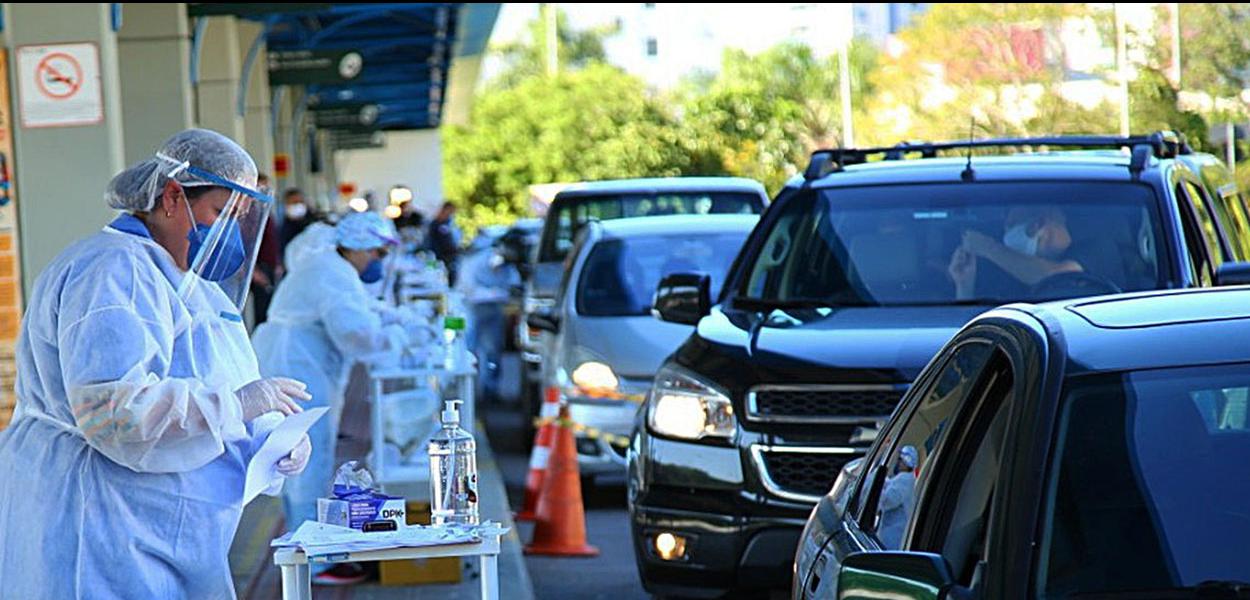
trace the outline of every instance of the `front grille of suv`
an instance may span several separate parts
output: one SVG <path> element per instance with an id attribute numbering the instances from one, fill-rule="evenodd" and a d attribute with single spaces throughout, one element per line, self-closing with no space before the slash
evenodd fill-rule
<path id="1" fill-rule="evenodd" d="M 746 418 L 751 421 L 785 423 L 858 423 L 879 421 L 887 418 L 898 404 L 907 389 L 907 385 L 885 384 L 865 385 L 766 385 L 753 388 L 748 392 Z"/>
<path id="2" fill-rule="evenodd" d="M 855 448 L 785 447 L 754 445 L 751 449 L 755 464 L 765 487 L 775 495 L 792 500 L 814 503 L 829 491 L 844 465 L 862 454 L 864 450 Z"/>

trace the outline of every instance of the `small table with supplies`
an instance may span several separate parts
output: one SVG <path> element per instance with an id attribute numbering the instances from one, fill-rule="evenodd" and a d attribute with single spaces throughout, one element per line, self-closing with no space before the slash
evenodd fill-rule
<path id="1" fill-rule="evenodd" d="M 458 557 L 478 557 L 480 561 L 480 591 L 482 600 L 499 600 L 497 559 L 500 552 L 502 533 L 485 533 L 479 542 L 341 553 L 314 557 L 312 562 L 323 563 L 360 562 Z M 312 600 L 311 573 L 308 556 L 300 548 L 280 548 L 275 551 L 274 562 L 282 571 L 282 600 Z"/>

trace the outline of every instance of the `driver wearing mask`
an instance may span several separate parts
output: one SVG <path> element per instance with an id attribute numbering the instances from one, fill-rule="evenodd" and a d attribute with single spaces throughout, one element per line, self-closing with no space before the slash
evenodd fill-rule
<path id="1" fill-rule="evenodd" d="M 976 298 L 977 258 L 983 258 L 993 263 L 1022 284 L 1031 288 L 1050 277 L 1065 273 L 1080 273 L 1085 271 L 1083 264 L 1072 257 L 1072 239 L 1068 228 L 1066 215 L 1056 207 L 1018 207 L 1010 210 L 1004 222 L 1005 232 L 1000 242 L 976 230 L 964 230 L 961 244 L 952 255 L 947 271 L 955 284 L 957 300 Z"/>

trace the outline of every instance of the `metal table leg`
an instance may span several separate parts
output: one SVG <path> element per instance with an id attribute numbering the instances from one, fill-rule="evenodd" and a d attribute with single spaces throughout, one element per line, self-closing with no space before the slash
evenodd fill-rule
<path id="1" fill-rule="evenodd" d="M 282 600 L 312 600 L 311 583 L 311 572 L 308 564 L 300 564 L 296 565 L 285 565 L 281 567 L 282 585 Z"/>
<path id="2" fill-rule="evenodd" d="M 371 459 L 372 474 L 379 481 L 386 481 L 384 469 L 385 457 L 385 444 L 382 399 L 384 391 L 384 385 L 381 379 L 373 378 L 371 410 L 371 438 L 372 454 Z"/>
<path id="3" fill-rule="evenodd" d="M 480 572 L 481 598 L 484 600 L 499 600 L 497 555 L 493 554 L 489 554 L 480 556 L 481 574 Z"/>

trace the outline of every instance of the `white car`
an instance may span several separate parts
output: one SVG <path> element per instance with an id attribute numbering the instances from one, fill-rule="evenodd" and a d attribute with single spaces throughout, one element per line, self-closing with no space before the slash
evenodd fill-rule
<path id="1" fill-rule="evenodd" d="M 580 475 L 589 479 L 602 474 L 625 474 L 625 452 L 637 409 L 645 398 L 660 365 L 690 334 L 694 327 L 660 321 L 651 316 L 653 294 L 661 278 L 672 273 L 698 273 L 710 276 L 715 296 L 742 244 L 759 219 L 757 215 L 678 215 L 624 219 L 591 223 L 579 236 L 569 255 L 555 304 L 550 311 L 531 315 L 529 324 L 550 333 L 544 354 L 543 384 L 544 394 L 555 392 L 569 405 L 572 421 L 588 429 L 577 432 Z"/>

